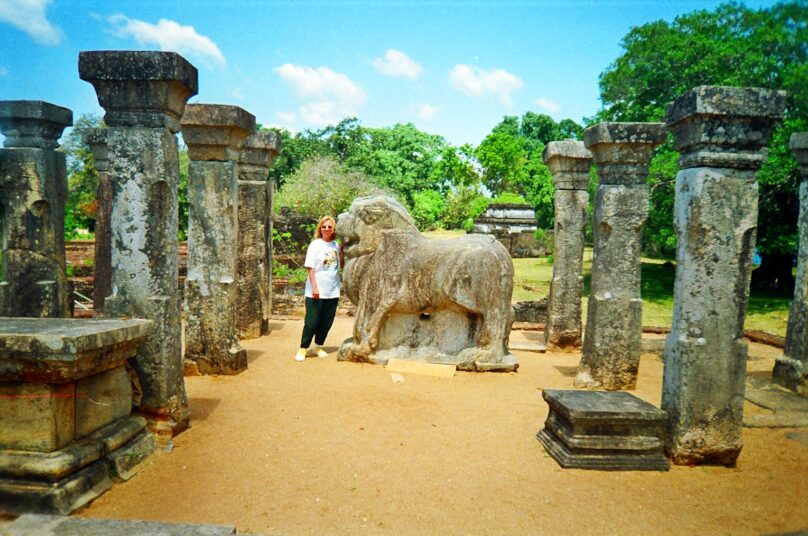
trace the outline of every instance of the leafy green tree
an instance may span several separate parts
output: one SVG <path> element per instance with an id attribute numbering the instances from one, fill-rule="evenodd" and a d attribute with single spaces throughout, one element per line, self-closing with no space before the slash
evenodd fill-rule
<path id="1" fill-rule="evenodd" d="M 463 229 L 467 231 L 472 230 L 474 220 L 482 214 L 488 206 L 490 199 L 479 191 L 477 187 L 469 186 L 463 186 L 450 190 L 446 196 L 445 208 L 442 219 L 445 226 L 450 229 Z"/>
<path id="2" fill-rule="evenodd" d="M 277 192 L 282 187 L 286 179 L 297 171 L 305 160 L 329 153 L 326 145 L 318 138 L 317 134 L 309 131 L 293 134 L 284 129 L 276 129 L 281 141 L 281 151 L 274 161 L 269 171 L 269 176 Z"/>
<path id="3" fill-rule="evenodd" d="M 786 144 L 789 136 L 808 116 L 808 46 L 808 4 L 803 1 L 780 2 L 767 9 L 754 10 L 737 3 L 725 3 L 712 10 L 700 10 L 677 17 L 672 23 L 657 21 L 633 28 L 621 42 L 624 52 L 600 77 L 601 97 L 604 107 L 594 119 L 617 121 L 659 121 L 664 119 L 666 104 L 693 87 L 700 85 L 754 86 L 787 90 L 789 95 L 788 117 L 772 138 L 769 149 L 772 158 L 759 174 L 760 193 L 758 243 L 763 263 L 753 274 L 753 284 L 757 286 L 775 286 L 789 291 L 791 258 L 796 240 L 796 212 L 783 206 L 796 207 L 796 168 L 789 159 Z M 657 150 L 649 183 L 653 189 L 650 221 L 655 234 L 646 233 L 646 243 L 661 251 L 670 251 L 672 232 L 672 205 L 674 173 L 670 146 Z"/>
<path id="4" fill-rule="evenodd" d="M 424 190 L 415 193 L 413 196 L 413 205 L 411 214 L 417 226 L 421 230 L 430 230 L 440 227 L 440 221 L 445 209 L 445 202 L 443 196 L 435 190 Z"/>
<path id="5" fill-rule="evenodd" d="M 361 172 L 349 170 L 332 157 L 318 156 L 303 162 L 299 169 L 285 181 L 275 200 L 277 207 L 288 207 L 297 213 L 317 218 L 324 215 L 336 216 L 347 209 L 355 197 L 384 192 Z"/>
<path id="6" fill-rule="evenodd" d="M 65 235 L 69 238 L 75 237 L 77 228 L 82 228 L 94 231 L 97 208 L 96 192 L 98 185 L 98 174 L 95 168 L 95 160 L 91 149 L 82 139 L 83 134 L 90 129 L 104 127 L 103 122 L 99 116 L 87 114 L 80 116 L 62 143 L 62 149 L 65 153 L 67 164 L 68 197 L 65 206 Z"/>
<path id="7" fill-rule="evenodd" d="M 487 135 L 475 151 L 475 155 L 482 168 L 482 181 L 487 190 L 494 196 L 507 192 L 515 192 L 520 184 L 525 182 L 525 166 L 527 159 L 524 140 L 519 130 L 518 118 L 514 116 L 506 116 L 501 123 L 495 126 L 491 133 Z"/>

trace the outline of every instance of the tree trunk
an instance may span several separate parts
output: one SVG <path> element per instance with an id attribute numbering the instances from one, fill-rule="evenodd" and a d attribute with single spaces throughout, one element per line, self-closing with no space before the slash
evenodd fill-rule
<path id="1" fill-rule="evenodd" d="M 761 264 L 757 269 L 753 270 L 751 278 L 751 287 L 758 290 L 776 290 L 789 295 L 793 294 L 795 282 L 792 272 L 793 262 L 793 254 L 761 254 Z"/>

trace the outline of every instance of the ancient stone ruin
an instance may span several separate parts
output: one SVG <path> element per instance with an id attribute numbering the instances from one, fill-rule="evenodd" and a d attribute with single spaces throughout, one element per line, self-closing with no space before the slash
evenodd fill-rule
<path id="1" fill-rule="evenodd" d="M 799 233 L 799 248 L 794 297 L 791 303 L 788 319 L 784 355 L 777 359 L 773 372 L 773 378 L 775 382 L 804 396 L 808 396 L 808 132 L 793 133 L 789 144 L 795 155 L 801 171 L 802 179 L 800 186 L 800 205 L 798 225 Z"/>
<path id="2" fill-rule="evenodd" d="M 488 234 L 492 235 L 503 244 L 513 258 L 537 257 L 547 255 L 547 249 L 544 243 L 536 238 L 535 233 L 539 226 L 532 206 L 528 204 L 506 203 L 492 203 L 474 222 L 472 232 L 480 234 Z"/>
<path id="3" fill-rule="evenodd" d="M 755 172 L 765 159 L 765 146 L 775 122 L 782 117 L 785 107 L 785 92 L 764 89 L 700 86 L 686 93 L 668 106 L 666 122 L 674 135 L 676 148 L 682 155 L 676 181 L 675 226 L 677 237 L 677 263 L 674 293 L 675 305 L 671 331 L 665 342 L 662 407 L 668 414 L 667 450 L 676 464 L 711 463 L 734 465 L 742 447 L 743 408 L 748 345 L 743 341 L 743 327 L 747 304 L 758 209 L 758 188 Z"/>
<path id="4" fill-rule="evenodd" d="M 468 235 L 456 240 L 430 240 L 421 235 L 407 211 L 395 200 L 386 196 L 373 196 L 354 199 L 349 211 L 338 217 L 337 233 L 345 242 L 346 264 L 344 274 L 344 289 L 357 308 L 352 339 L 343 344 L 339 351 L 339 359 L 384 364 L 392 357 L 426 362 L 456 365 L 459 370 L 498 371 L 517 370 L 516 358 L 507 350 L 512 317 L 511 300 L 513 280 L 513 262 L 504 247 L 489 235 Z"/>
<path id="5" fill-rule="evenodd" d="M 15 318 L 0 322 L 0 493 L 0 512 L 15 514 L 30 512 L 67 514 L 95 498 L 112 486 L 114 480 L 128 480 L 136 471 L 136 466 L 155 449 L 154 435 L 145 430 L 146 419 L 132 414 L 133 389 L 126 361 L 135 356 L 141 343 L 147 339 L 152 322 L 147 320 L 53 319 Z"/>
<path id="6" fill-rule="evenodd" d="M 640 294 L 640 257 L 642 229 L 648 214 L 648 189 L 646 181 L 653 148 L 666 139 L 663 123 L 599 123 L 584 131 L 584 143 L 591 152 L 598 172 L 599 184 L 594 204 L 593 227 L 594 243 L 590 293 L 582 357 L 575 381 L 575 386 L 613 390 L 634 388 L 636 381 L 641 349 L 642 319 L 642 300 Z"/>
<path id="7" fill-rule="evenodd" d="M 187 145 L 190 159 L 188 186 L 189 214 L 188 237 L 188 271 L 185 296 L 188 312 L 186 331 L 186 359 L 203 374 L 235 374 L 247 368 L 246 351 L 240 346 L 236 331 L 237 240 L 238 220 L 238 163 L 242 142 L 255 132 L 255 117 L 239 107 L 219 105 L 194 104 L 188 105 L 182 119 L 183 137 Z"/>
<path id="8" fill-rule="evenodd" d="M 0 101 L 0 128 L 5 137 L 4 148 L 0 150 L 0 221 L 2 225 L 2 246 L 3 278 L 0 282 L 0 316 L 37 317 L 70 317 L 70 294 L 65 269 L 65 252 L 63 226 L 65 204 L 67 197 L 65 154 L 56 151 L 58 140 L 65 127 L 72 125 L 72 112 L 65 108 L 41 101 Z"/>
<path id="9" fill-rule="evenodd" d="M 569 140 L 549 143 L 544 149 L 543 158 L 553 175 L 555 189 L 554 210 L 555 215 L 553 276 L 550 288 L 547 321 L 545 327 L 545 345 L 552 349 L 580 349 L 582 336 L 583 256 L 589 197 L 588 193 L 589 173 L 593 157 L 582 142 Z"/>
<path id="10" fill-rule="evenodd" d="M 250 136 L 241 147 L 238 171 L 238 253 L 237 270 L 238 276 L 237 299 L 237 331 L 240 339 L 256 338 L 269 333 L 269 318 L 272 308 L 272 249 L 273 183 L 268 178 L 268 170 L 281 148 L 280 139 L 276 133 L 264 131 Z"/>
<path id="11" fill-rule="evenodd" d="M 155 323 L 132 363 L 142 384 L 143 396 L 137 411 L 148 418 L 150 428 L 161 435 L 163 444 L 188 425 L 190 413 L 182 370 L 180 307 L 178 293 L 178 221 L 177 188 L 179 176 L 178 146 L 175 134 L 179 129 L 186 101 L 197 92 L 197 69 L 176 53 L 135 51 L 94 51 L 79 53 L 79 76 L 92 84 L 105 111 L 107 164 L 112 185 L 112 207 L 110 215 L 111 245 L 111 293 L 106 299 L 104 308 L 106 316 L 150 319 Z"/>

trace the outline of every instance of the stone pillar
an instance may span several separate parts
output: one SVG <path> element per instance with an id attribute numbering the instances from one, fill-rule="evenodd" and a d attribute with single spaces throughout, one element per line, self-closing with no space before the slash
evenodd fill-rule
<path id="1" fill-rule="evenodd" d="M 71 298 L 65 267 L 64 220 L 64 207 L 67 197 L 66 165 L 64 154 L 56 151 L 57 142 L 65 127 L 72 125 L 72 112 L 68 109 L 40 101 L 0 101 L 0 128 L 5 136 L 4 149 L 0 149 L 0 223 L 2 227 L 2 268 L 0 282 L 0 316 L 69 318 Z"/>
<path id="2" fill-rule="evenodd" d="M 107 151 L 106 129 L 89 129 L 83 136 L 83 140 L 91 149 L 93 153 L 95 168 L 98 174 L 98 183 L 96 192 L 97 206 L 95 226 L 95 245 L 93 275 L 93 310 L 94 316 L 102 316 L 106 299 L 111 293 L 111 240 L 110 217 L 112 209 L 112 183 L 110 179 Z"/>
<path id="3" fill-rule="evenodd" d="M 589 173 L 592 163 L 592 155 L 585 147 L 583 142 L 568 140 L 551 142 L 544 148 L 543 159 L 552 172 L 555 186 L 554 211 L 554 254 L 553 277 L 551 282 L 545 331 L 545 345 L 550 349 L 576 349 L 581 347 L 582 331 L 582 305 L 583 284 L 582 265 L 589 196 L 588 191 Z"/>
<path id="4" fill-rule="evenodd" d="M 239 344 L 236 327 L 236 301 L 238 245 L 238 171 L 239 149 L 246 138 L 255 132 L 255 117 L 239 107 L 220 105 L 194 104 L 188 106 L 182 119 L 183 135 L 190 159 L 188 186 L 189 220 L 188 227 L 188 271 L 185 286 L 186 305 L 188 312 L 186 327 L 186 361 L 189 368 L 203 374 L 235 374 L 247 368 L 246 351 Z"/>
<path id="5" fill-rule="evenodd" d="M 272 299 L 271 268 L 272 182 L 268 180 L 268 170 L 280 149 L 280 139 L 275 132 L 262 131 L 250 136 L 243 144 L 240 153 L 238 173 L 238 253 L 237 270 L 238 276 L 237 297 L 237 335 L 243 339 L 256 338 L 269 333 L 269 319 Z"/>
<path id="6" fill-rule="evenodd" d="M 648 191 L 646 180 L 653 149 L 665 140 L 666 134 L 663 123 L 599 123 L 584 131 L 584 143 L 591 151 L 598 170 L 599 184 L 595 201 L 593 224 L 594 246 L 592 275 L 582 358 L 575 381 L 575 386 L 613 390 L 635 388 L 641 350 L 642 316 L 640 261 L 642 230 L 648 215 Z"/>
<path id="7" fill-rule="evenodd" d="M 808 397 L 808 132 L 792 133 L 789 146 L 794 152 L 801 171 L 802 179 L 800 186 L 800 207 L 798 224 L 799 234 L 799 249 L 795 290 L 789 313 L 784 351 L 784 355 L 776 360 L 773 375 L 774 382 L 798 393 Z"/>
<path id="8" fill-rule="evenodd" d="M 783 114 L 786 93 L 766 89 L 700 86 L 686 93 L 668 105 L 666 120 L 674 135 L 676 148 L 682 155 L 676 181 L 674 220 L 677 236 L 677 260 L 672 327 L 665 344 L 662 407 L 669 415 L 666 449 L 676 464 L 715 463 L 733 466 L 742 447 L 743 410 L 747 347 L 742 338 L 758 213 L 758 189 L 755 172 L 765 159 L 765 147 L 774 124 Z"/>
<path id="9" fill-rule="evenodd" d="M 110 215 L 111 245 L 111 294 L 105 300 L 105 315 L 151 319 L 155 323 L 148 338 L 139 350 L 133 365 L 139 377 L 143 393 L 138 411 L 148 418 L 150 429 L 159 434 L 163 445 L 167 445 L 169 438 L 187 426 L 190 414 L 182 369 L 180 305 L 178 295 L 178 216 L 177 193 L 179 174 L 178 146 L 175 135 L 187 100 L 197 92 L 197 69 L 177 53 L 140 51 L 93 51 L 79 53 L 79 76 L 94 86 L 101 106 L 105 109 L 106 141 L 109 174 L 112 185 L 112 209 Z"/>

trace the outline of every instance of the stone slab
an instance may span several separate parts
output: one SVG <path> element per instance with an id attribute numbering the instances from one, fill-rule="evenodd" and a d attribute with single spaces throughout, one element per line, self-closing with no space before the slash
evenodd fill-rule
<path id="1" fill-rule="evenodd" d="M 450 365 L 418 362 L 397 358 L 391 358 L 388 362 L 386 367 L 388 371 L 392 372 L 407 373 L 411 373 L 437 377 L 450 378 L 455 375 L 456 369 L 456 365 Z"/>
<path id="2" fill-rule="evenodd" d="M 9 536 L 82 536 L 93 535 L 116 536 L 220 536 L 238 534 L 235 526 L 167 523 L 135 520 L 88 519 L 36 514 L 25 514 L 12 522 L 0 526 L 0 533 Z"/>
<path id="3" fill-rule="evenodd" d="M 0 326 L 0 381 L 39 381 L 51 383 L 59 383 L 73 381 L 104 369 L 119 366 L 135 353 L 138 344 L 146 338 L 152 325 L 150 320 L 84 319 L 4 318 Z M 102 364 L 99 358 L 102 354 L 106 356 Z"/>
<path id="4" fill-rule="evenodd" d="M 771 410 L 777 412 L 781 411 L 804 412 L 808 417 L 808 397 L 804 397 L 790 391 L 786 391 L 778 389 L 751 389 L 747 388 L 744 395 L 745 399 L 757 405 Z"/>
<path id="5" fill-rule="evenodd" d="M 112 486 L 113 482 L 110 477 L 107 463 L 103 460 L 99 460 L 87 467 L 55 483 L 41 482 L 0 478 L 0 513 L 16 515 L 26 513 L 52 513 L 67 514 L 79 508 L 100 495 Z"/>
<path id="6" fill-rule="evenodd" d="M 12 449 L 49 452 L 59 449 L 73 441 L 75 421 L 75 387 L 73 383 L 63 384 L 28 383 L 20 382 L 0 382 L 0 449 Z"/>
<path id="7" fill-rule="evenodd" d="M 111 476 L 117 481 L 126 481 L 133 477 L 138 471 L 141 463 L 151 455 L 157 448 L 154 435 L 145 430 L 123 447 L 118 449 L 107 456 L 107 460 L 110 465 Z"/>
<path id="8" fill-rule="evenodd" d="M 537 433 L 537 439 L 544 445 L 548 452 L 562 467 L 569 468 L 612 470 L 668 470 L 671 464 L 663 454 L 663 438 L 666 414 L 661 410 L 627 392 L 543 390 L 542 395 L 550 408 L 544 428 Z"/>
<path id="9" fill-rule="evenodd" d="M 521 351 L 539 353 L 546 353 L 546 347 L 544 344 L 531 342 L 509 342 L 509 350 L 514 351 L 512 350 Z"/>
<path id="10" fill-rule="evenodd" d="M 132 387 L 128 372 L 125 367 L 121 366 L 77 381 L 76 386 L 75 417 L 75 438 L 80 439 L 117 420 L 128 416 L 132 411 Z"/>

